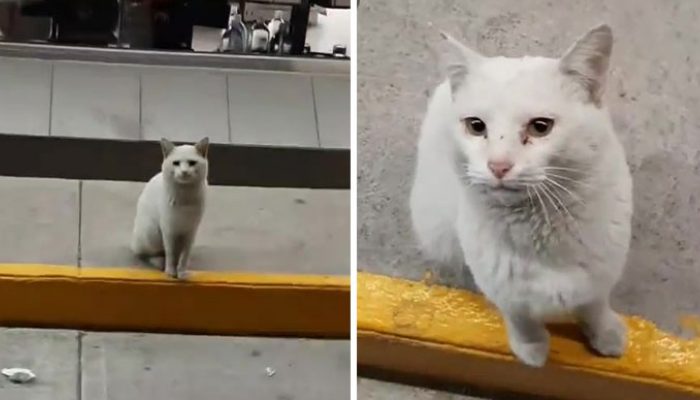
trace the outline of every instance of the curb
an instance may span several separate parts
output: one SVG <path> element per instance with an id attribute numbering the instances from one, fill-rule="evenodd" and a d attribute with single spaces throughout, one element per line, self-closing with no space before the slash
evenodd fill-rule
<path id="1" fill-rule="evenodd" d="M 162 153 L 157 141 L 21 135 L 0 133 L 0 146 L 6 153 L 0 168 L 0 175 L 5 176 L 97 180 L 136 181 L 147 182 L 160 168 Z M 350 150 L 294 147 L 257 146 L 211 143 L 208 155 L 210 168 L 208 179 L 209 185 L 327 189 L 350 189 Z"/>
<path id="2" fill-rule="evenodd" d="M 168 278 L 158 271 L 130 268 L 82 268 L 78 267 L 30 264 L 0 264 L 0 326 L 48 328 L 220 335 L 248 335 L 304 337 L 348 339 L 350 329 L 350 279 L 346 277 L 303 275 L 265 275 L 192 271 L 191 278 L 184 282 Z"/>
<path id="3" fill-rule="evenodd" d="M 575 400 L 630 399 L 641 400 L 683 400 L 700 398 L 700 339 L 684 340 L 658 330 L 653 323 L 637 317 L 625 317 L 629 330 L 629 347 L 621 360 L 598 357 L 587 350 L 577 327 L 570 325 L 553 325 L 550 356 L 547 366 L 541 369 L 530 368 L 516 361 L 510 353 L 501 318 L 483 297 L 465 291 L 365 273 L 358 273 L 357 296 L 358 368 L 369 373 L 377 373 L 441 384 L 469 385 L 489 390 Z"/>

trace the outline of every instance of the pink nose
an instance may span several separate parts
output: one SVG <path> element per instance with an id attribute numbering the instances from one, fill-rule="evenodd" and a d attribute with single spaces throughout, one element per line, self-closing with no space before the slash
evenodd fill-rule
<path id="1" fill-rule="evenodd" d="M 502 179 L 513 167 L 513 163 L 509 161 L 489 161 L 487 164 L 489 169 L 491 170 L 494 176 L 498 179 Z"/>

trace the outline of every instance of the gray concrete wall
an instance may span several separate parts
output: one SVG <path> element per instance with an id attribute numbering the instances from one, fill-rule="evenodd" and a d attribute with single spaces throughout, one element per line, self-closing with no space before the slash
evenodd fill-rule
<path id="1" fill-rule="evenodd" d="M 700 2 L 679 0 L 557 1 L 533 0 L 458 0 L 375 0 L 362 2 L 358 13 L 358 197 L 358 240 L 359 266 L 371 271 L 418 279 L 428 270 L 433 270 L 441 283 L 470 287 L 466 273 L 424 262 L 416 248 L 411 231 L 407 202 L 413 171 L 416 138 L 429 94 L 441 78 L 436 51 L 437 32 L 429 27 L 428 21 L 457 35 L 487 55 L 521 56 L 525 54 L 557 56 L 590 27 L 604 21 L 612 26 L 616 38 L 607 98 L 617 130 L 624 143 L 633 173 L 635 206 L 633 242 L 626 273 L 614 296 L 614 303 L 621 311 L 645 316 L 672 330 L 678 330 L 679 316 L 700 312 L 700 76 L 700 35 L 697 30 Z"/>

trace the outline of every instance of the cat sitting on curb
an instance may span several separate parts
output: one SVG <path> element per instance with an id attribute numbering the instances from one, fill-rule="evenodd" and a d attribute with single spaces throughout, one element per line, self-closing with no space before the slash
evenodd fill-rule
<path id="1" fill-rule="evenodd" d="M 208 166 L 207 154 L 209 141 L 206 137 L 196 144 L 176 146 L 166 139 L 160 140 L 164 158 L 161 172 L 154 176 L 146 185 L 138 200 L 131 245 L 132 251 L 141 258 L 165 256 L 164 269 L 169 276 L 181 279 L 186 277 L 186 270 L 192 246 L 204 211 L 207 186 Z"/>
<path id="2" fill-rule="evenodd" d="M 511 350 L 522 362 L 531 366 L 545 365 L 549 350 L 549 336 L 545 323 L 573 315 L 581 325 L 591 347 L 602 356 L 620 357 L 626 348 L 626 326 L 609 304 L 610 293 L 623 272 L 629 247 L 632 209 L 632 181 L 623 148 L 615 133 L 602 98 L 613 40 L 611 29 L 603 24 L 584 35 L 559 59 L 536 57 L 484 57 L 443 33 L 458 61 L 448 68 L 448 79 L 438 86 L 430 101 L 418 145 L 417 167 L 410 202 L 414 230 L 425 255 L 437 261 L 468 265 L 480 290 L 497 306 L 504 318 Z"/>

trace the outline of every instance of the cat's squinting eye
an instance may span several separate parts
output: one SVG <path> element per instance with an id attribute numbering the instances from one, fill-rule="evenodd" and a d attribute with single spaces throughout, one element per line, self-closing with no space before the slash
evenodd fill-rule
<path id="1" fill-rule="evenodd" d="M 188 164 L 190 167 L 194 167 L 197 163 L 197 161 L 193 160 L 187 160 Z"/>
<path id="2" fill-rule="evenodd" d="M 481 119 L 474 117 L 468 117 L 463 120 L 466 128 L 469 133 L 474 136 L 481 136 L 486 137 L 487 132 L 487 128 L 485 123 Z"/>
<path id="3" fill-rule="evenodd" d="M 181 161 L 173 161 L 173 165 L 175 166 L 179 166 L 180 162 Z"/>
<path id="4" fill-rule="evenodd" d="M 554 120 L 550 118 L 534 118 L 528 122 L 527 128 L 527 135 L 534 137 L 542 137 L 548 135 L 551 131 L 554 124 Z"/>

